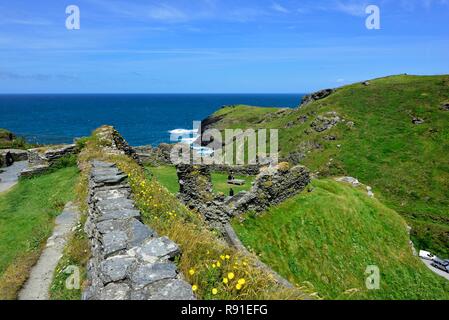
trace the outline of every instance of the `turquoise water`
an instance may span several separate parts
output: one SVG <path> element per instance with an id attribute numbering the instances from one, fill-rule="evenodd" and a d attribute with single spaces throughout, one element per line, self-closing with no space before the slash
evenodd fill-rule
<path id="1" fill-rule="evenodd" d="M 192 129 L 193 121 L 200 121 L 224 105 L 244 104 L 268 107 L 297 107 L 302 97 L 301 94 L 203 94 L 155 95 L 150 95 L 0 95 L 0 128 L 5 128 L 34 142 L 46 144 L 51 143 L 71 143 L 75 138 L 89 135 L 93 130 L 102 125 L 107 124 L 115 126 L 132 145 L 157 144 L 170 141 L 169 130 L 180 129 Z"/>

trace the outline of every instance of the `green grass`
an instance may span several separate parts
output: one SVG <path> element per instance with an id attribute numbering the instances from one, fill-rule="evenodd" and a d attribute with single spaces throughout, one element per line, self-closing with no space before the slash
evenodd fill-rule
<path id="1" fill-rule="evenodd" d="M 306 191 L 269 210 L 261 216 L 255 217 L 249 214 L 244 222 L 233 221 L 234 228 L 246 246 L 260 255 L 261 260 L 269 265 L 282 275 L 294 283 L 310 281 L 319 294 L 327 299 L 449 299 L 449 282 L 428 270 L 420 260 L 412 255 L 405 221 L 393 210 L 386 207 L 378 200 L 369 198 L 365 191 L 329 179 L 313 181 L 314 191 L 310 193 Z M 381 270 L 381 290 L 367 290 L 365 284 L 365 271 L 368 265 L 377 265 Z"/>
<path id="2" fill-rule="evenodd" d="M 38 257 L 43 244 L 51 233 L 53 228 L 54 219 L 62 210 L 66 202 L 73 200 L 74 194 L 74 187 L 78 174 L 77 167 L 67 167 L 30 179 L 23 179 L 9 192 L 0 194 L 0 299 L 13 298 L 22 284 L 26 279 L 29 270 Z"/>
<path id="3" fill-rule="evenodd" d="M 214 192 L 219 193 L 229 194 L 230 188 L 234 189 L 235 195 L 241 191 L 245 191 L 249 190 L 254 179 L 254 177 L 242 176 L 235 176 L 236 179 L 241 179 L 246 181 L 246 184 L 242 186 L 231 186 L 227 184 L 228 174 L 222 173 L 212 173 L 211 176 L 214 189 Z M 168 189 L 171 193 L 175 194 L 179 192 L 179 185 L 175 166 L 161 166 L 159 167 L 149 167 L 149 169 L 154 175 L 159 182 Z"/>
<path id="4" fill-rule="evenodd" d="M 428 249 L 445 257 L 449 257 L 449 195 L 449 160 L 447 156 L 449 148 L 449 112 L 440 110 L 442 104 L 449 101 L 449 76 L 412 76 L 400 75 L 373 80 L 369 86 L 354 84 L 340 88 L 333 94 L 322 100 L 314 102 L 300 109 L 296 109 L 279 116 L 276 109 L 266 110 L 262 108 L 232 107 L 221 109 L 215 114 L 224 117 L 213 126 L 219 129 L 230 128 L 279 128 L 279 143 L 281 156 L 286 157 L 293 152 L 302 152 L 307 155 L 301 162 L 313 171 L 319 171 L 322 176 L 348 175 L 356 177 L 382 195 L 381 201 L 402 215 L 413 228 L 412 238 L 416 246 L 421 249 Z M 344 122 L 331 129 L 321 133 L 314 132 L 310 126 L 315 117 L 334 110 L 347 121 L 353 121 L 356 125 L 351 129 Z M 425 119 L 425 123 L 421 125 L 414 125 L 411 117 L 419 117 Z M 337 141 L 328 141 L 323 138 L 327 135 L 335 135 Z M 309 148 L 310 143 L 322 145 L 320 149 Z M 303 116 L 309 117 L 304 124 L 297 120 Z"/>

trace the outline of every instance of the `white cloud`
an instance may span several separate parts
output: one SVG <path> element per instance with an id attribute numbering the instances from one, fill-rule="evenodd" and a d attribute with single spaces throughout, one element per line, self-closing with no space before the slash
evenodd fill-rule
<path id="1" fill-rule="evenodd" d="M 366 16 L 365 11 L 366 7 L 370 4 L 368 2 L 352 1 L 336 1 L 334 6 L 334 10 L 348 14 L 354 16 Z"/>
<path id="2" fill-rule="evenodd" d="M 275 11 L 283 13 L 288 13 L 291 11 L 289 10 L 280 4 L 275 2 L 274 2 L 271 7 L 271 9 L 273 9 Z"/>

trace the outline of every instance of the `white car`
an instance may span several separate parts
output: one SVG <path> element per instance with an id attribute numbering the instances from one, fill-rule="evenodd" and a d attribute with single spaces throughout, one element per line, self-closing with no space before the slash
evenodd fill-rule
<path id="1" fill-rule="evenodd" d="M 419 253 L 419 257 L 423 259 L 432 261 L 437 257 L 431 253 L 430 252 L 421 250 Z"/>

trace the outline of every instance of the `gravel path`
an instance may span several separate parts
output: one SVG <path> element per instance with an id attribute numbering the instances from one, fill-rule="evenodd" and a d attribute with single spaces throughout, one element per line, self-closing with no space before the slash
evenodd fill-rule
<path id="1" fill-rule="evenodd" d="M 71 203 L 68 203 L 65 207 L 61 215 L 56 218 L 53 234 L 47 241 L 46 247 L 42 253 L 37 263 L 32 269 L 28 280 L 19 294 L 19 300 L 49 300 L 49 290 L 52 280 L 54 271 L 60 259 L 68 237 L 72 229 L 76 224 L 79 219 L 79 215 L 78 208 Z"/>
<path id="2" fill-rule="evenodd" d="M 28 161 L 20 161 L 14 163 L 10 167 L 2 168 L 0 170 L 4 170 L 0 174 L 0 193 L 4 192 L 8 190 L 14 186 L 17 182 L 21 171 L 27 167 L 28 165 Z"/>
<path id="3" fill-rule="evenodd" d="M 421 259 L 426 266 L 432 271 L 442 277 L 447 278 L 445 279 L 449 280 L 449 273 L 443 272 L 443 271 L 436 268 L 432 266 L 431 265 L 432 262 L 428 260 L 422 259 Z"/>

